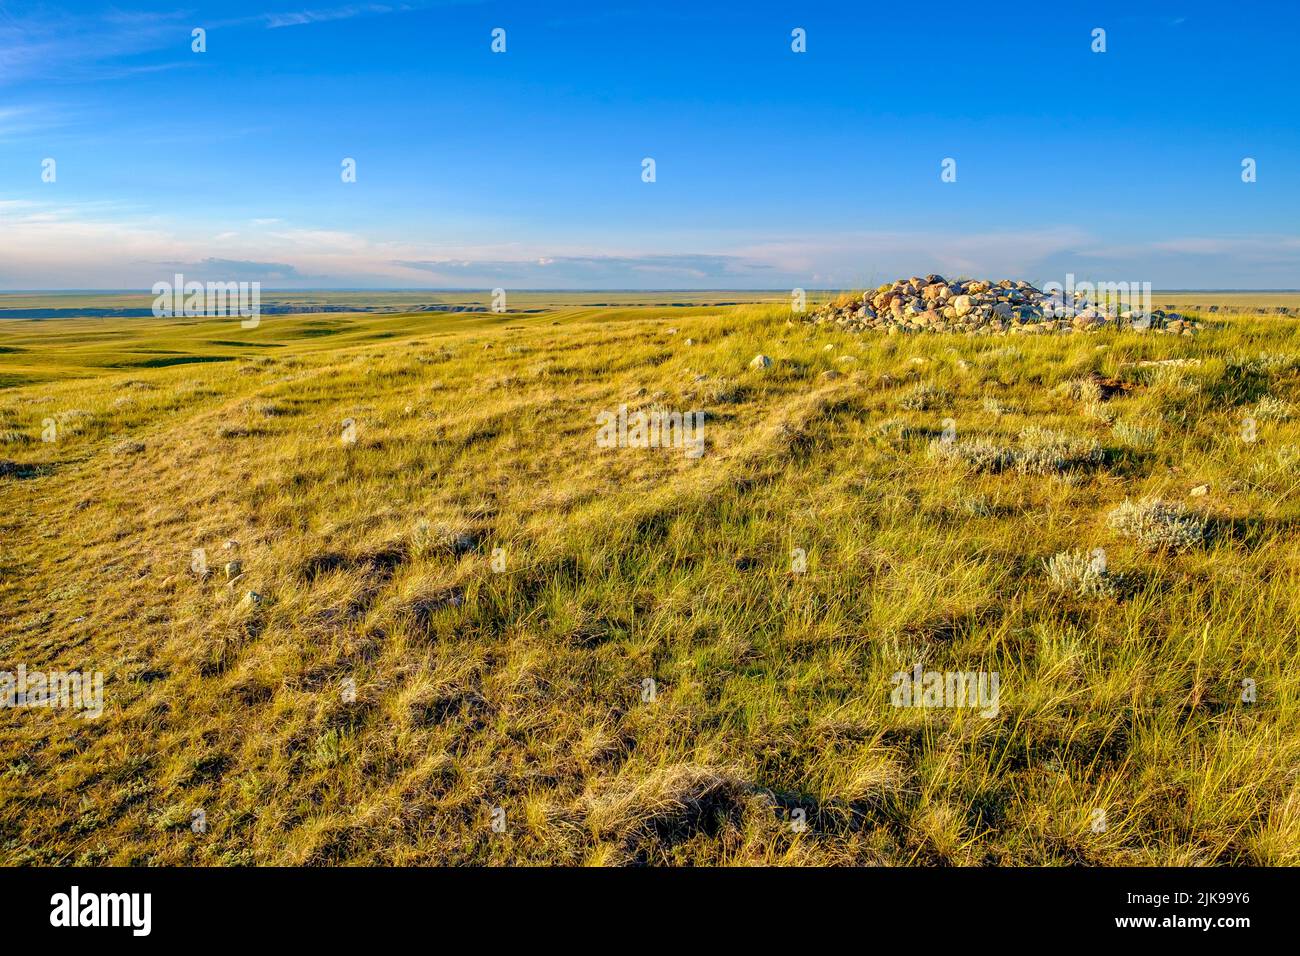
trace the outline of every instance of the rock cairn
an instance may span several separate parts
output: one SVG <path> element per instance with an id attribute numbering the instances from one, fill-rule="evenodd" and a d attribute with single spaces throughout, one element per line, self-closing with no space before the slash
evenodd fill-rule
<path id="1" fill-rule="evenodd" d="M 1121 328 L 1165 334 L 1191 335 L 1202 326 L 1177 313 L 1154 309 L 1147 313 L 1131 310 L 1119 311 L 1111 304 L 1041 292 L 1025 281 L 965 279 L 951 280 L 933 274 L 890 282 L 855 297 L 843 296 L 804 315 L 804 321 L 838 326 L 853 332 L 880 331 L 890 334 L 941 332 L 986 335 L 1072 333 Z"/>

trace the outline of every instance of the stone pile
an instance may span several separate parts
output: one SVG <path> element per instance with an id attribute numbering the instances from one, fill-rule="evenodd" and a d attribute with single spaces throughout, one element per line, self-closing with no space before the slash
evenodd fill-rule
<path id="1" fill-rule="evenodd" d="M 804 320 L 819 325 L 833 325 L 853 332 L 880 331 L 890 334 L 944 332 L 986 335 L 1065 333 L 1120 328 L 1168 334 L 1192 335 L 1201 325 L 1175 313 L 1153 308 L 1148 314 L 1132 310 L 1120 311 L 1105 303 L 1044 293 L 1025 281 L 964 279 L 951 281 L 933 274 L 886 283 L 857 297 L 843 297 L 803 315 Z"/>

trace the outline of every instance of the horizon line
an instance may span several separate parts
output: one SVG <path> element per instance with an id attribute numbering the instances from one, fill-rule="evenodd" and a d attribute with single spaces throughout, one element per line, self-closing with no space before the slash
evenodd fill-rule
<path id="1" fill-rule="evenodd" d="M 573 287 L 555 288 L 505 287 L 508 292 L 523 293 L 709 293 L 714 292 L 791 294 L 791 288 L 741 288 L 720 286 L 716 287 L 646 287 L 606 288 Z M 454 293 L 491 294 L 493 290 L 482 287 L 282 287 L 261 286 L 263 292 L 279 293 L 340 292 L 371 293 L 392 292 L 413 293 Z M 133 294 L 147 297 L 155 294 L 151 291 L 138 288 L 103 288 L 50 289 L 0 289 L 0 296 L 43 294 L 48 295 L 113 294 Z M 1206 293 L 1283 293 L 1300 294 L 1300 288 L 1209 287 L 1196 288 L 1152 288 L 1153 293 L 1167 294 L 1177 292 Z M 807 292 L 841 292 L 869 286 L 851 287 L 801 287 Z"/>

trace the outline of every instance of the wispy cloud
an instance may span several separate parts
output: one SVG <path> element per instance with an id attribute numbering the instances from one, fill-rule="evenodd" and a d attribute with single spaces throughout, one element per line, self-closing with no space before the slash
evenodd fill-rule
<path id="1" fill-rule="evenodd" d="M 17 16 L 0 8 L 0 85 L 35 78 L 57 78 L 61 81 L 101 81 L 193 65 L 188 59 L 191 30 L 198 25 L 210 30 L 249 28 L 275 29 L 415 11 L 431 4 L 418 2 L 388 4 L 370 3 L 253 14 L 226 18 L 204 16 L 195 11 L 139 12 L 116 9 L 65 11 L 47 8 Z M 173 51 L 179 58 L 164 62 L 138 62 L 141 57 L 153 56 Z"/>
<path id="2" fill-rule="evenodd" d="M 1063 281 L 1068 272 L 1094 279 L 1149 281 L 1158 288 L 1196 288 L 1211 274 L 1241 276 L 1240 286 L 1293 287 L 1300 272 L 1300 236 L 1166 237 L 1114 246 L 1075 227 L 972 233 L 916 231 L 842 232 L 762 238 L 695 237 L 706 252 L 672 253 L 664 250 L 682 246 L 680 237 L 642 236 L 643 247 L 596 251 L 576 243 L 512 242 L 455 245 L 417 236 L 399 239 L 299 224 L 277 218 L 205 223 L 160 218 L 116 203 L 55 204 L 20 198 L 0 200 L 0 288 L 146 288 L 175 271 L 209 279 L 253 279 L 285 287 L 632 288 L 859 288 L 904 274 L 971 275 Z"/>
<path id="3" fill-rule="evenodd" d="M 231 281 L 243 280 L 268 282 L 297 280 L 307 278 L 292 265 L 285 263 L 237 260 L 209 257 L 193 262 L 183 262 L 173 261 L 157 263 L 162 269 L 174 269 L 193 279 L 204 281 L 210 280 Z"/>
<path id="4" fill-rule="evenodd" d="M 36 118 L 39 114 L 35 109 L 20 107 L 0 108 L 0 139 L 26 133 L 38 127 L 39 123 Z"/>
<path id="5" fill-rule="evenodd" d="M 477 3 L 481 0 L 413 0 L 405 3 L 358 3 L 290 11 L 267 13 L 237 21 L 228 21 L 225 25 L 259 22 L 269 29 L 277 29 L 347 20 L 362 17 L 369 17 L 412 12 L 431 8 Z"/>
<path id="6" fill-rule="evenodd" d="M 772 269 L 770 265 L 727 255 L 705 254 L 664 254 L 639 256 L 581 255 L 553 255 L 527 259 L 443 259 L 423 261 L 394 261 L 395 265 L 428 273 L 443 282 L 461 283 L 471 278 L 489 278 L 518 285 L 542 284 L 587 285 L 615 282 L 643 284 L 708 281 L 722 285 L 739 280 L 752 280 Z"/>
<path id="7" fill-rule="evenodd" d="M 1180 237 L 1156 241 L 1145 245 L 1129 243 L 1123 244 L 1100 244 L 1080 251 L 1081 256 L 1092 258 L 1120 258 L 1151 253 L 1184 256 L 1214 257 L 1218 256 L 1247 255 L 1263 261 L 1292 261 L 1300 252 L 1300 237 L 1280 235 L 1254 236 Z"/>
<path id="8" fill-rule="evenodd" d="M 21 16 L 10 14 L 0 17 L 0 84 L 38 77 L 57 77 L 60 81 L 102 79 L 140 71 L 167 68 L 168 64 L 129 64 L 121 61 L 177 46 L 179 36 L 183 50 L 188 48 L 188 30 L 182 29 L 185 14 L 181 12 L 137 14 L 112 9 L 97 13 L 87 11 L 69 12 L 44 8 Z"/>
<path id="9" fill-rule="evenodd" d="M 350 19 L 357 17 L 379 15 L 410 10 L 412 7 L 407 5 L 393 6 L 378 4 L 362 4 L 294 12 L 274 13 L 265 15 L 266 26 L 271 29 Z"/>

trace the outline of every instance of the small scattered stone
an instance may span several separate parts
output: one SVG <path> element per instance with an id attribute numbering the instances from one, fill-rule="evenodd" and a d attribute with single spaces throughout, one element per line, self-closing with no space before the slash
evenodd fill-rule
<path id="1" fill-rule="evenodd" d="M 771 358 L 762 354 L 758 354 L 749 362 L 750 368 L 759 369 L 765 369 L 771 367 L 773 363 Z"/>
<path id="2" fill-rule="evenodd" d="M 1190 491 L 1190 496 L 1195 497 L 1202 497 L 1208 494 L 1210 489 L 1209 484 L 1203 484 L 1193 487 Z"/>

